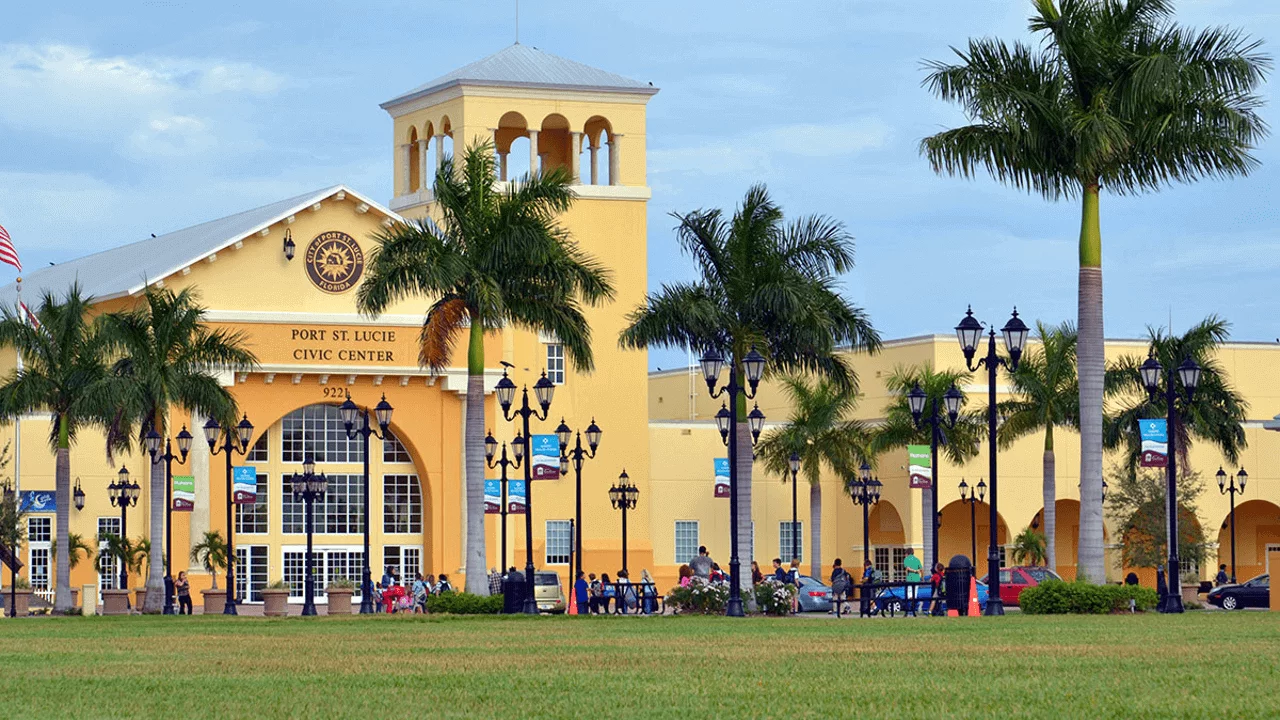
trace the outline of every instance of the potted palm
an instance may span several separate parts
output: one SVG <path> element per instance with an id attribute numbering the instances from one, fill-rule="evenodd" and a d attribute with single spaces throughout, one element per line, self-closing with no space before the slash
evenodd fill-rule
<path id="1" fill-rule="evenodd" d="M 1012 550 L 1012 559 L 1016 564 L 1037 566 L 1045 563 L 1046 559 L 1045 541 L 1044 537 L 1028 526 L 1015 538 Z"/>
<path id="2" fill-rule="evenodd" d="M 333 580 L 326 588 L 328 615 L 350 615 L 352 611 L 352 598 L 355 587 L 355 581 L 345 577 L 341 577 Z"/>
<path id="3" fill-rule="evenodd" d="M 134 564 L 131 568 L 142 578 L 146 578 L 149 573 L 151 542 L 149 538 L 140 538 L 132 543 Z M 136 607 L 140 612 L 145 606 L 145 601 L 149 590 L 146 586 L 135 589 L 136 601 Z"/>
<path id="4" fill-rule="evenodd" d="M 282 580 L 277 580 L 266 586 L 261 592 L 264 602 L 264 615 L 270 617 L 283 617 L 288 615 L 287 603 L 291 585 Z"/>
<path id="5" fill-rule="evenodd" d="M 102 551 L 110 558 L 121 564 L 126 571 L 123 575 L 122 587 L 102 590 L 104 615 L 119 615 L 128 614 L 129 606 L 128 571 L 137 569 L 138 564 L 135 550 L 128 539 L 108 533 L 104 538 L 105 546 Z"/>
<path id="6" fill-rule="evenodd" d="M 197 562 L 212 574 L 212 588 L 201 592 L 203 599 L 203 614 L 221 614 L 225 606 L 226 591 L 217 587 L 217 572 L 227 568 L 227 550 L 225 542 L 219 531 L 205 531 L 202 541 L 192 548 L 190 556 L 192 561 Z"/>
<path id="7" fill-rule="evenodd" d="M 32 591 L 29 581 L 24 577 L 17 577 L 14 581 L 14 587 L 12 590 L 13 603 L 16 617 L 25 617 L 29 611 L 29 604 Z"/>

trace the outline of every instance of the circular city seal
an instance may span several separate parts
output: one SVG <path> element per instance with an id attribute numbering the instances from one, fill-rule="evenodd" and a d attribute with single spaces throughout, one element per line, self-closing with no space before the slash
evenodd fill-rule
<path id="1" fill-rule="evenodd" d="M 305 266 L 308 277 L 316 287 L 327 293 L 341 293 L 353 288 L 363 274 L 364 262 L 363 252 L 354 238 L 340 231 L 328 231 L 316 236 L 307 246 L 305 256 Z"/>

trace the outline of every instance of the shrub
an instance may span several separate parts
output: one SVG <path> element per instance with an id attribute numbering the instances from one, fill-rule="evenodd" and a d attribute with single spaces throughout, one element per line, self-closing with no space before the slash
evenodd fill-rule
<path id="1" fill-rule="evenodd" d="M 1022 611 L 1031 614 L 1103 614 L 1120 611 L 1128 611 L 1132 598 L 1136 610 L 1143 611 L 1153 609 L 1158 601 L 1157 593 L 1152 589 L 1139 586 L 1119 585 L 1094 585 L 1085 581 L 1067 582 L 1049 580 L 1035 587 L 1025 589 L 1020 595 L 1019 604 Z"/>
<path id="2" fill-rule="evenodd" d="M 282 579 L 280 580 L 274 581 L 266 585 L 265 589 L 274 590 L 291 590 L 291 585 Z"/>
<path id="3" fill-rule="evenodd" d="M 695 576 L 687 587 L 677 586 L 671 590 L 664 602 L 678 612 L 708 614 L 722 614 L 725 610 L 729 595 L 729 587 L 727 583 L 713 583 Z"/>
<path id="4" fill-rule="evenodd" d="M 332 580 L 326 588 L 330 590 L 354 590 L 357 586 L 354 580 L 344 577 L 339 577 Z"/>
<path id="5" fill-rule="evenodd" d="M 760 611 L 765 614 L 782 616 L 790 613 L 796 590 L 794 586 L 783 583 L 773 578 L 767 578 L 754 586 L 756 603 Z"/>
<path id="6" fill-rule="evenodd" d="M 427 596 L 427 611 L 433 613 L 444 613 L 462 615 L 487 614 L 498 614 L 502 611 L 504 603 L 503 595 L 482 596 L 464 592 L 460 593 L 448 592 L 442 594 Z"/>

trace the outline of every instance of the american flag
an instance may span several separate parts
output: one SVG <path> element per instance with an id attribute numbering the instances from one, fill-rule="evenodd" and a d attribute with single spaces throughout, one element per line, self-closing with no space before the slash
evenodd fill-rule
<path id="1" fill-rule="evenodd" d="M 0 228 L 0 263 L 8 264 L 15 267 L 20 271 L 23 269 L 15 247 L 12 242 L 9 234 L 2 225 Z"/>
<path id="2" fill-rule="evenodd" d="M 41 328 L 41 324 L 37 317 L 23 301 L 19 301 L 19 306 L 26 319 L 32 327 L 37 330 Z"/>

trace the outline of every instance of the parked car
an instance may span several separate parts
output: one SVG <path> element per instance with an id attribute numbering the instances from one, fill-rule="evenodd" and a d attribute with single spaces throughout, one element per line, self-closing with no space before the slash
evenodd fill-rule
<path id="1" fill-rule="evenodd" d="M 830 595 L 831 597 L 832 588 L 821 581 L 810 576 L 799 576 L 798 598 L 800 611 L 805 612 L 825 612 L 831 609 Z"/>
<path id="2" fill-rule="evenodd" d="M 1061 580 L 1060 576 L 1046 567 L 1040 566 L 1019 566 L 1000 569 L 1000 597 L 1005 606 L 1018 606 L 1021 592 L 1029 587 L 1033 587 L 1048 579 Z M 981 584 L 987 582 L 989 576 L 985 575 L 980 579 Z"/>
<path id="3" fill-rule="evenodd" d="M 901 614 L 907 610 L 904 587 L 897 586 L 884 589 L 875 598 L 876 609 L 882 612 L 891 612 L 895 614 Z M 918 603 L 917 612 L 922 612 L 933 607 L 925 601 L 932 601 L 932 589 L 927 586 L 917 588 L 916 599 Z M 988 590 L 985 582 L 977 582 L 977 589 L 978 600 L 980 609 L 985 609 Z M 857 611 L 857 601 L 851 601 L 850 607 Z M 942 606 L 946 609 L 945 598 Z"/>
<path id="4" fill-rule="evenodd" d="M 567 610 L 566 599 L 559 576 L 556 572 L 535 571 L 534 596 L 539 612 L 562 613 Z"/>
<path id="5" fill-rule="evenodd" d="M 1269 574 L 1262 574 L 1243 583 L 1225 585 L 1213 588 L 1207 595 L 1208 602 L 1225 610 L 1235 610 L 1249 607 L 1266 608 L 1270 606 Z"/>

